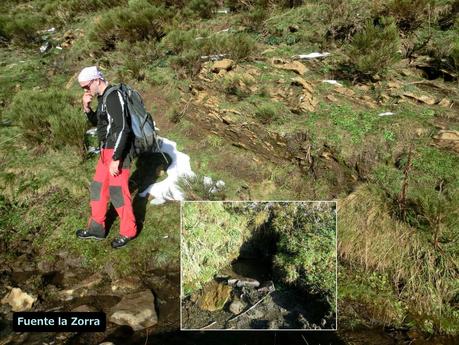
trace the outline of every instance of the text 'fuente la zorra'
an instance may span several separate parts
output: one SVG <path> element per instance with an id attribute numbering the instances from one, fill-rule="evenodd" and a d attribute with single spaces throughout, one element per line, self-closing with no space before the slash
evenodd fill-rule
<path id="1" fill-rule="evenodd" d="M 106 317 L 105 313 L 99 312 L 18 312 L 13 314 L 13 330 L 16 332 L 103 332 L 106 328 Z"/>

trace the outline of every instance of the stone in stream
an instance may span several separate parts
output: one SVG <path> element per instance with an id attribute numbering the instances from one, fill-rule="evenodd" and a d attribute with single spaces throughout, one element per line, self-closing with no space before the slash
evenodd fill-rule
<path id="1" fill-rule="evenodd" d="M 150 290 L 146 290 L 130 295 L 124 296 L 121 301 L 110 310 L 109 315 L 109 321 L 119 325 L 128 325 L 135 331 L 141 330 L 156 325 L 158 321 L 154 305 L 154 296 Z"/>
<path id="2" fill-rule="evenodd" d="M 267 293 L 275 291 L 274 283 L 271 281 L 267 281 L 263 283 L 258 289 L 259 292 Z"/>
<path id="3" fill-rule="evenodd" d="M 34 297 L 24 292 L 19 288 L 13 288 L 1 301 L 2 304 L 9 304 L 14 312 L 19 312 L 23 311 L 30 310 L 37 299 L 37 297 Z"/>
<path id="4" fill-rule="evenodd" d="M 251 287 L 256 288 L 260 286 L 260 282 L 255 279 L 249 278 L 242 278 L 238 280 L 236 284 L 237 287 Z"/>
<path id="5" fill-rule="evenodd" d="M 245 304 L 241 301 L 237 299 L 238 300 L 234 300 L 229 306 L 229 311 L 234 314 L 237 315 L 241 313 L 245 308 Z"/>
<path id="6" fill-rule="evenodd" d="M 222 284 L 213 281 L 206 285 L 198 298 L 196 302 L 200 309 L 204 310 L 211 311 L 221 310 L 229 299 L 232 289 L 230 286 Z"/>

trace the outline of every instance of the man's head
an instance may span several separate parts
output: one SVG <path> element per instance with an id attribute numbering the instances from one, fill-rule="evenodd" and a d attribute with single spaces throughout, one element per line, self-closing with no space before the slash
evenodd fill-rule
<path id="1" fill-rule="evenodd" d="M 78 81 L 80 85 L 85 91 L 87 93 L 91 94 L 92 96 L 101 95 L 105 89 L 107 84 L 103 75 L 95 65 L 90 67 L 86 67 L 82 69 L 78 76 Z"/>

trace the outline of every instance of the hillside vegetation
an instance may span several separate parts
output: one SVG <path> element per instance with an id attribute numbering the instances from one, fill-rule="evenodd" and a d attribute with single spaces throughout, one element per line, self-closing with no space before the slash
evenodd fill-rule
<path id="1" fill-rule="evenodd" d="M 194 172 L 226 181 L 225 195 L 213 196 L 198 186 L 188 186 L 188 199 L 225 198 L 229 200 L 338 200 L 338 252 L 340 263 L 338 282 L 338 306 L 341 330 L 363 325 L 416 329 L 433 334 L 458 334 L 459 328 L 459 116 L 458 76 L 459 70 L 459 0 L 399 0 L 381 1 L 359 0 L 230 0 L 226 1 L 86 0 L 20 1 L 4 0 L 0 5 L 0 141 L 0 229 L 10 255 L 17 255 L 11 249 L 22 236 L 36 236 L 36 245 L 50 251 L 56 243 L 69 244 L 67 237 L 56 235 L 60 242 L 43 238 L 74 226 L 88 213 L 87 188 L 96 159 L 85 154 L 84 132 L 88 127 L 81 110 L 81 92 L 75 80 L 81 67 L 98 64 L 110 82 L 127 82 L 142 92 L 164 136 L 177 142 L 179 150 L 189 154 Z M 167 229 L 167 210 L 150 210 Z M 308 61 L 298 56 L 315 52 L 330 53 Z M 90 258 L 91 247 L 73 248 Z"/>

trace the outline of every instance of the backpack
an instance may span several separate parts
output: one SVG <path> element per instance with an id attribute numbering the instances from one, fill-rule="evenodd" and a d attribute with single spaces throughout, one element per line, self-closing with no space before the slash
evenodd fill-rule
<path id="1" fill-rule="evenodd" d="M 129 86 L 125 84 L 120 84 L 111 87 L 105 94 L 103 100 L 103 105 L 105 106 L 108 95 L 114 91 L 119 91 L 123 98 L 125 105 L 125 111 L 130 120 L 130 125 L 134 138 L 133 144 L 135 153 L 137 156 L 145 153 L 160 152 L 168 163 L 168 161 L 162 152 L 157 136 L 155 123 L 150 113 L 146 109 L 142 98 L 140 94 Z"/>

